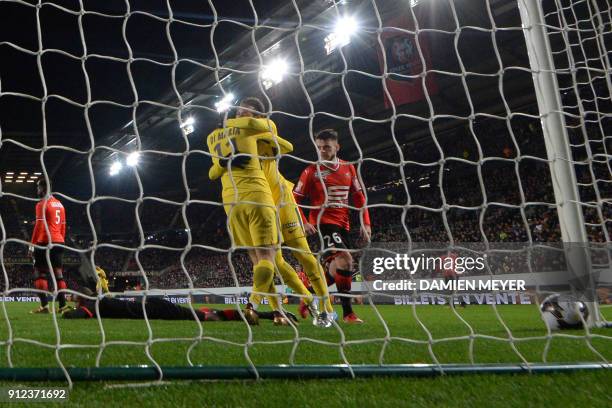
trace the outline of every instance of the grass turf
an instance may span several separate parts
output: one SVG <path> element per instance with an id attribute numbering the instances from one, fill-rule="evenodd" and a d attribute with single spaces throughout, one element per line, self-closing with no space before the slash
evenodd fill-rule
<path id="1" fill-rule="evenodd" d="M 467 402 L 512 405 L 530 405 L 557 402 L 606 406 L 610 404 L 611 374 L 607 371 L 528 375 L 470 375 L 429 378 L 381 378 L 350 380 L 240 381 L 206 382 L 191 381 L 151 387 L 107 389 L 99 383 L 77 383 L 71 397 L 71 404 L 93 406 L 91 401 L 146 402 L 151 406 L 190 405 L 199 400 L 206 401 L 206 405 L 239 406 L 263 403 L 269 406 L 306 405 L 350 406 L 363 403 L 394 406 L 407 402 L 417 405 L 462 405 Z M 470 363 L 470 326 L 476 334 L 487 336 L 475 338 L 472 344 L 474 363 L 521 363 L 523 358 L 530 362 L 542 362 L 547 339 L 531 339 L 547 335 L 535 305 L 509 305 L 496 307 L 506 329 L 491 306 L 472 306 L 456 311 L 465 323 L 447 306 L 378 306 L 387 328 L 370 306 L 357 306 L 356 310 L 367 322 L 361 326 L 340 325 L 345 336 L 345 355 L 350 364 L 378 364 L 384 346 L 383 363 L 434 363 Z M 93 346 L 88 348 L 64 348 L 59 353 L 65 366 L 94 366 L 103 337 L 106 345 L 100 357 L 101 366 L 152 364 L 145 352 L 145 344 L 149 338 L 149 329 L 143 320 L 103 320 L 103 333 L 97 321 L 64 321 L 59 319 L 61 345 L 74 344 Z M 57 367 L 54 346 L 57 342 L 52 316 L 27 314 L 36 304 L 6 303 L 14 342 L 11 352 L 12 363 L 17 367 Z M 242 322 L 206 322 L 203 326 L 203 340 L 193 347 L 190 357 L 193 364 L 214 365 L 245 365 L 244 345 L 249 335 L 247 327 Z M 186 365 L 188 349 L 200 333 L 199 325 L 194 322 L 151 321 L 151 356 L 161 365 Z M 248 353 L 255 364 L 288 364 L 296 342 L 296 333 L 291 327 L 277 327 L 263 320 L 261 326 L 253 328 Z M 298 328 L 299 336 L 294 363 L 299 364 L 335 364 L 344 362 L 340 352 L 341 333 L 335 329 L 321 330 L 304 321 Z M 550 343 L 546 357 L 547 362 L 602 361 L 600 357 L 586 346 L 585 338 L 555 337 Z M 607 360 L 612 360 L 612 334 L 607 328 L 592 331 L 608 338 L 591 338 L 592 347 Z M 0 339 L 7 341 L 9 330 L 6 321 L 0 323 Z M 0 367 L 7 367 L 7 346 L 0 348 Z M 45 343 L 47 347 L 17 340 L 27 339 Z M 612 308 L 602 309 L 608 320 L 612 318 Z M 579 330 L 562 333 L 579 336 L 585 333 Z M 388 328 L 391 341 L 384 343 Z M 219 343 L 220 339 L 240 344 Z M 436 341 L 429 347 L 428 336 Z M 514 343 L 509 342 L 509 330 Z M 328 342 L 324 346 L 314 341 Z"/>

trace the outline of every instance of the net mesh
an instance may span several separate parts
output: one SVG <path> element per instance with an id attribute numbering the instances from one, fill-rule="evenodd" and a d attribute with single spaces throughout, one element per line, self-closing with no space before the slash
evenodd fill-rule
<path id="1" fill-rule="evenodd" d="M 609 361 L 610 335 L 591 328 L 571 334 L 551 332 L 540 320 L 537 293 L 524 316 L 491 303 L 488 327 L 451 306 L 442 318 L 414 300 L 407 306 L 389 306 L 397 297 L 377 295 L 356 281 L 352 295 L 346 295 L 369 306 L 367 330 L 355 331 L 340 322 L 320 333 L 302 325 L 266 334 L 245 324 L 231 329 L 197 323 L 169 328 L 145 316 L 142 322 L 113 326 L 99 318 L 90 336 L 75 337 L 55 311 L 47 333 L 30 333 L 14 315 L 8 298 L 36 292 L 28 280 L 27 248 L 34 193 L 19 187 L 19 175 L 3 163 L 17 153 L 37 168 L 67 209 L 71 240 L 63 246 L 74 278 L 79 265 L 102 265 L 110 276 L 114 294 L 134 298 L 144 306 L 147 297 L 165 295 L 178 302 L 195 295 L 203 303 L 223 299 L 238 311 L 251 282 L 249 259 L 230 244 L 217 188 L 202 176 L 211 156 L 201 138 L 219 122 L 219 103 L 236 104 L 232 93 L 263 95 L 269 118 L 291 130 L 296 151 L 278 160 L 282 170 L 295 179 L 306 165 L 317 162 L 314 134 L 323 126 L 340 129 L 343 157 L 355 165 L 373 220 L 373 242 L 418 242 L 481 243 L 487 252 L 495 242 L 520 242 L 530 249 L 562 241 L 556 206 L 566 204 L 555 195 L 554 156 L 547 155 L 545 140 L 552 133 L 540 124 L 549 114 L 563 114 L 588 241 L 610 243 L 610 136 L 612 108 L 610 70 L 612 6 L 607 0 L 542 0 L 543 20 L 521 21 L 517 4 L 490 0 L 474 2 L 416 1 L 288 2 L 261 17 L 262 4 L 249 0 L 241 5 L 244 18 L 231 17 L 219 2 L 209 1 L 200 11 L 166 1 L 146 9 L 129 1 L 101 7 L 80 1 L 69 4 L 3 0 L 0 7 L 21 17 L 36 38 L 1 37 L 2 65 L 12 62 L 38 76 L 37 85 L 20 87 L 13 70 L 0 71 L 0 101 L 39 114 L 36 136 L 29 138 L 2 122 L 1 252 L 3 279 L 3 366 L 15 368 L 30 347 L 47 349 L 54 355 L 40 364 L 59 366 L 70 380 L 66 367 L 142 363 L 154 366 L 163 380 L 162 365 L 248 364 L 256 378 L 260 363 L 303 363 L 344 364 L 350 372 L 358 364 L 430 363 L 443 373 L 445 363 L 471 364 L 494 361 L 479 357 L 479 346 L 505 355 L 500 361 L 530 364 L 543 361 L 563 342 L 580 342 L 580 353 L 568 354 L 557 361 Z M 544 30 L 550 46 L 562 112 L 539 112 L 532 77 L 548 73 L 528 63 L 525 31 Z M 342 37 L 333 21 L 344 16 L 355 16 L 360 22 L 353 37 Z M 116 180 L 108 177 L 109 165 L 125 162 L 136 151 L 142 164 L 120 169 Z M 287 59 L 289 71 L 271 79 L 267 69 L 278 54 Z M 78 135 L 53 130 L 61 120 L 80 120 Z M 363 210 L 350 205 L 355 239 L 363 222 Z M 59 36 L 49 32 L 62 18 L 70 22 Z M 68 293 L 77 293 L 67 266 Z M 320 236 L 310 242 L 320 259 Z M 169 180 L 162 189 L 153 187 L 157 177 Z M 359 280 L 373 280 L 370 271 L 360 270 Z M 122 44 L 121 51 L 103 46 L 104 42 Z M 75 180 L 74 186 L 60 185 L 59 178 Z M 272 357 L 261 350 L 275 348 L 282 350 Z M 194 317 L 197 307 L 185 300 Z M 509 261 L 505 273 L 517 272 Z M 22 184 L 36 179 L 25 173 Z M 191 115 L 206 118 L 191 124 Z M 395 36 L 405 41 L 389 46 Z M 463 350 L 456 360 L 450 350 Z M 532 263 L 519 264 L 530 272 Z M 136 329 L 138 336 L 121 334 Z M 215 358 L 222 350 L 227 360 Z M 362 249 L 353 249 L 357 261 Z M 528 331 L 537 324 L 538 334 Z"/>

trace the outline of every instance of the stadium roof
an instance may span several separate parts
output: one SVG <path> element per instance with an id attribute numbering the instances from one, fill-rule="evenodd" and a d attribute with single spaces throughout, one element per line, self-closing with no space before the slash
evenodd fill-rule
<path id="1" fill-rule="evenodd" d="M 290 75 L 267 92 L 281 134 L 296 144 L 295 156 L 311 160 L 317 158 L 309 137 L 310 109 L 299 79 L 298 47 L 305 69 L 334 72 L 330 74 L 312 72 L 304 75 L 304 86 L 314 107 L 313 127 L 334 126 L 341 130 L 343 153 L 349 159 L 357 158 L 347 119 L 351 114 L 343 88 L 344 84 L 359 119 L 353 121 L 353 131 L 363 153 L 370 156 L 395 146 L 390 135 L 390 110 L 384 108 L 381 81 L 361 73 L 380 75 L 377 53 L 376 16 L 369 1 L 340 2 L 336 8 L 331 1 L 297 1 L 299 17 L 292 2 L 253 1 L 260 26 L 253 37 L 245 25 L 254 25 L 253 10 L 233 2 L 215 2 L 216 11 L 203 4 L 173 4 L 173 22 L 170 26 L 171 43 L 166 35 L 168 12 L 164 2 L 135 6 L 124 30 L 135 59 L 129 66 L 140 104 L 133 110 L 134 96 L 128 73 L 127 48 L 122 34 L 126 4 L 122 1 L 86 6 L 88 10 L 119 17 L 111 18 L 89 13 L 82 17 L 88 56 L 85 65 L 90 83 L 92 100 L 109 100 L 114 104 L 94 104 L 87 111 L 63 98 L 83 103 L 88 100 L 81 62 L 65 54 L 82 55 L 83 48 L 78 29 L 77 1 L 73 5 L 46 3 L 40 8 L 43 47 L 63 52 L 46 52 L 40 57 L 48 92 L 65 98 L 50 97 L 44 105 L 48 145 L 63 145 L 73 151 L 52 148 L 43 154 L 47 172 L 53 176 L 54 187 L 72 196 L 88 197 L 90 193 L 89 159 L 95 172 L 97 194 L 131 195 L 138 189 L 133 174 L 111 179 L 106 174 L 115 154 L 103 146 L 129 153 L 138 145 L 133 119 L 136 121 L 141 149 L 161 152 L 142 156 L 139 174 L 146 194 L 165 192 L 183 196 L 182 162 L 187 140 L 190 150 L 205 150 L 204 138 L 222 119 L 213 106 L 223 93 L 231 91 L 238 97 L 262 93 L 257 78 L 260 54 L 264 62 L 279 54 L 288 61 Z M 422 2 L 414 10 L 428 40 L 439 93 L 432 97 L 433 115 L 450 115 L 435 121 L 436 131 L 458 125 L 452 116 L 468 117 L 471 111 L 463 87 L 469 88 L 475 111 L 506 115 L 499 90 L 499 68 L 490 31 L 491 21 L 484 6 L 466 1 L 455 9 L 461 30 L 458 34 L 451 10 L 444 2 Z M 0 15 L 11 17 L 0 29 L 0 77 L 3 91 L 43 96 L 36 58 L 7 43 L 36 51 L 35 9 L 16 3 L 0 3 Z M 0 99 L 0 125 L 4 142 L 0 151 L 0 170 L 41 171 L 40 153 L 23 147 L 42 147 L 42 118 L 41 101 L 4 94 Z M 518 12 L 499 1 L 490 2 L 497 27 L 514 27 L 495 32 L 495 43 L 504 67 L 528 66 Z M 350 13 L 359 19 L 361 30 L 349 46 L 328 56 L 322 45 L 338 14 Z M 502 81 L 505 99 L 513 108 L 533 102 L 531 75 L 521 70 L 505 69 Z M 199 190 L 201 198 L 216 198 L 218 187 L 205 180 L 210 160 L 203 154 L 190 154 L 184 165 L 190 189 Z M 428 121 L 402 118 L 394 124 L 399 143 L 429 137 Z M 377 1 L 382 20 L 409 10 L 404 1 Z M 195 117 L 195 132 L 183 139 L 176 109 L 180 104 L 176 90 L 184 102 L 181 118 Z M 427 119 L 432 114 L 425 102 L 401 106 L 397 112 Z M 289 157 L 281 163 L 291 178 L 305 165 Z M 90 149 L 88 119 L 97 149 L 93 155 L 76 153 Z M 214 50 L 210 42 L 215 11 L 220 19 L 214 30 Z M 476 74 L 462 77 L 458 53 L 465 70 Z M 173 45 L 181 62 L 173 67 Z M 349 69 L 342 82 L 343 57 Z M 215 51 L 222 70 L 206 69 L 216 66 Z M 300 16 L 304 25 L 296 35 Z M 176 89 L 171 82 L 174 69 Z"/>

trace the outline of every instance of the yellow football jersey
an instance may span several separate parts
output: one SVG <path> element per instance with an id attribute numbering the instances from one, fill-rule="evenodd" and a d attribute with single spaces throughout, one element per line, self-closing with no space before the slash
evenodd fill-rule
<path id="1" fill-rule="evenodd" d="M 279 146 L 283 152 L 292 151 L 293 145 L 270 131 L 273 122 L 267 119 L 247 118 L 228 119 L 225 128 L 217 129 L 207 136 L 207 147 L 213 156 L 213 164 L 209 171 L 209 179 L 214 180 L 221 177 L 223 191 L 222 195 L 224 202 L 238 200 L 242 194 L 256 192 L 272 194 L 260 162 L 257 158 L 258 154 L 257 141 L 266 141 L 273 146 Z M 235 152 L 253 156 L 243 168 L 231 168 L 231 175 L 227 168 L 219 165 L 219 160 Z"/>
<path id="2" fill-rule="evenodd" d="M 96 273 L 98 277 L 98 280 L 96 286 L 96 291 L 98 291 L 101 289 L 102 293 L 106 293 L 109 292 L 108 281 L 107 277 L 104 270 L 100 267 L 96 265 Z"/>
<path id="3" fill-rule="evenodd" d="M 261 167 L 271 190 L 274 202 L 278 206 L 279 206 L 289 203 L 295 203 L 292 191 L 293 191 L 294 184 L 283 177 L 278 168 L 278 161 L 275 159 L 274 148 L 272 144 L 266 141 L 260 141 L 257 143 L 259 155 L 270 157 L 270 159 L 260 159 Z"/>
<path id="4" fill-rule="evenodd" d="M 278 168 L 278 163 L 275 157 L 276 150 L 272 144 L 265 141 L 258 141 L 258 148 L 259 156 L 271 157 L 268 159 L 260 159 L 262 169 L 270 186 L 274 202 L 278 209 L 278 215 L 280 223 L 282 238 L 284 242 L 293 242 L 299 238 L 304 237 L 304 232 L 300 214 L 293 194 L 293 183 L 284 178 Z M 276 130 L 275 124 L 272 129 Z M 281 153 L 286 153 L 282 150 Z"/>

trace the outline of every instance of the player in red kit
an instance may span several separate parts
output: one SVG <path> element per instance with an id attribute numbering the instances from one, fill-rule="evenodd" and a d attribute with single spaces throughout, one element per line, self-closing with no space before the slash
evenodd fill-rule
<path id="1" fill-rule="evenodd" d="M 308 166 L 302 173 L 298 183 L 294 190 L 294 195 L 298 203 L 309 200 L 311 206 L 318 207 L 310 210 L 308 220 L 304 219 L 304 229 L 307 234 L 311 235 L 317 232 L 317 226 L 323 240 L 324 250 L 324 261 L 329 264 L 327 276 L 329 285 L 335 282 L 339 293 L 350 295 L 353 271 L 353 259 L 350 252 L 343 250 L 350 247 L 348 236 L 350 226 L 349 219 L 349 197 L 351 197 L 355 207 L 362 208 L 365 204 L 365 197 L 354 166 L 338 158 L 337 153 L 340 148 L 337 131 L 331 129 L 326 129 L 318 132 L 314 138 L 320 155 L 321 163 Z M 343 320 L 347 323 L 364 323 L 353 311 L 351 298 L 342 296 Z M 369 213 L 366 207 L 363 212 L 363 223 L 360 232 L 362 239 L 369 240 L 371 235 L 371 227 Z"/>
<path id="2" fill-rule="evenodd" d="M 39 246 L 46 246 L 50 243 L 55 244 L 64 244 L 66 227 L 65 210 L 61 202 L 51 195 L 47 196 L 47 187 L 45 179 L 40 179 L 37 185 L 37 196 L 41 198 L 36 207 L 36 221 L 32 236 L 31 244 Z M 34 284 L 36 289 L 43 291 L 49 291 L 48 279 L 50 279 L 49 263 L 47 261 L 47 249 L 30 247 L 33 251 L 34 265 Z M 58 290 L 68 288 L 63 278 L 63 247 L 53 246 L 49 251 L 50 265 L 55 276 Z M 49 313 L 47 293 L 39 293 L 41 306 L 30 313 Z M 57 296 L 61 313 L 70 308 L 66 304 L 64 292 L 60 292 Z"/>
<path id="3" fill-rule="evenodd" d="M 453 252 L 448 252 L 447 254 L 441 257 L 441 265 L 445 283 L 451 281 L 459 279 L 455 270 L 455 266 L 457 261 L 457 254 Z M 449 305 L 454 308 L 454 298 L 452 295 L 455 291 L 451 291 L 451 295 L 449 301 Z M 461 298 L 461 306 L 466 307 L 465 301 Z"/>

